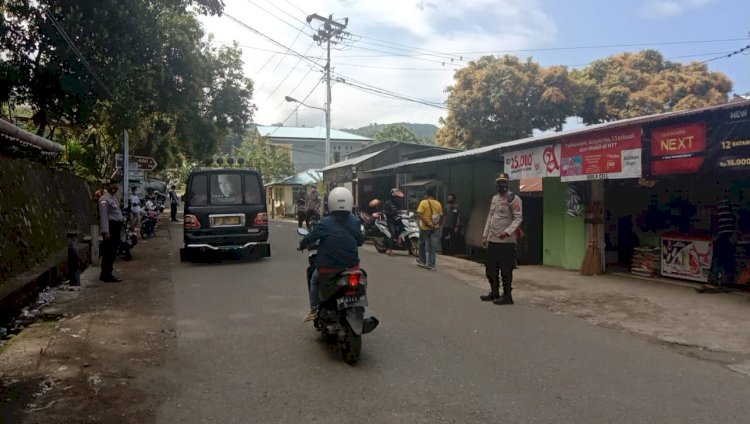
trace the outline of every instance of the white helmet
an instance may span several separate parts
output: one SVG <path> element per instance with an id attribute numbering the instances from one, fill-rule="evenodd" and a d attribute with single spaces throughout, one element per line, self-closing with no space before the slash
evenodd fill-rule
<path id="1" fill-rule="evenodd" d="M 343 187 L 337 187 L 332 190 L 329 194 L 328 199 L 328 208 L 330 212 L 342 211 L 351 212 L 353 207 L 353 197 L 350 191 Z"/>

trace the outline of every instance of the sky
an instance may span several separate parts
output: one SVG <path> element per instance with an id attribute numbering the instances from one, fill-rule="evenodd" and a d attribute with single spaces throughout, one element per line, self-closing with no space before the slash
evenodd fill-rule
<path id="1" fill-rule="evenodd" d="M 439 118 L 447 116 L 447 111 L 439 106 L 448 98 L 445 89 L 453 83 L 453 72 L 485 54 L 513 54 L 523 58 L 530 57 L 544 66 L 557 65 L 580 68 L 594 60 L 626 51 L 637 51 L 647 48 L 659 50 L 669 60 L 685 63 L 708 60 L 709 70 L 723 72 L 733 81 L 735 94 L 750 93 L 750 51 L 720 58 L 750 44 L 750 11 L 742 0 L 350 0 L 225 0 L 226 7 L 223 17 L 201 17 L 204 28 L 217 46 L 238 42 L 243 51 L 244 72 L 255 84 L 254 102 L 258 107 L 254 122 L 265 125 L 282 122 L 287 126 L 325 126 L 324 112 L 325 96 L 322 65 L 325 61 L 325 46 L 320 46 L 311 38 L 320 26 L 314 21 L 308 25 L 304 19 L 313 13 L 343 22 L 348 17 L 346 31 L 351 34 L 331 49 L 332 71 L 338 81 L 332 84 L 331 128 L 355 128 L 374 123 L 412 122 L 439 125 Z M 285 101 L 285 95 L 304 101 L 307 107 Z M 413 100 L 386 98 L 384 92 Z"/>

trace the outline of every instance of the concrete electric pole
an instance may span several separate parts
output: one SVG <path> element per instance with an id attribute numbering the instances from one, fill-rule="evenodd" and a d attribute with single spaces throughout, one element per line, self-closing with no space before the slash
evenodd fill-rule
<path id="1" fill-rule="evenodd" d="M 333 20 L 332 14 L 327 18 L 315 14 L 307 16 L 307 22 L 310 23 L 315 20 L 321 23 L 321 26 L 313 36 L 313 40 L 317 42 L 319 45 L 326 44 L 327 54 L 327 60 L 325 69 L 326 91 L 326 103 L 325 107 L 326 127 L 325 162 L 326 166 L 330 165 L 331 160 L 330 143 L 331 99 L 331 43 L 335 43 L 343 38 L 348 34 L 344 32 L 348 24 L 348 18 L 344 18 L 344 22 L 342 23 Z"/>

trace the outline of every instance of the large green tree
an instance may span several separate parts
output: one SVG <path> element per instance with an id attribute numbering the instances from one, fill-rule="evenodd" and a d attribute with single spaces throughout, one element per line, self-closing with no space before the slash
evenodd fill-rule
<path id="1" fill-rule="evenodd" d="M 439 145 L 462 148 L 471 148 L 530 136 L 534 130 L 560 129 L 568 116 L 573 114 L 576 96 L 576 85 L 570 80 L 566 67 L 545 68 L 530 59 L 523 61 L 516 57 L 507 55 L 502 57 L 484 57 L 457 71 L 454 76 L 455 84 L 447 89 L 449 113 L 447 118 L 440 120 L 443 125 L 435 135 Z"/>
<path id="2" fill-rule="evenodd" d="M 93 128 L 97 134 L 107 134 L 108 143 L 117 143 L 123 129 L 129 130 L 134 153 L 145 153 L 162 157 L 165 164 L 180 151 L 195 159 L 212 155 L 221 139 L 231 130 L 241 132 L 251 119 L 255 108 L 252 102 L 252 82 L 243 76 L 240 50 L 235 46 L 218 49 L 206 41 L 196 13 L 220 13 L 224 4 L 218 0 L 81 0 L 0 0 L 0 11 L 5 19 L 0 27 L 0 47 L 2 51 L 0 101 L 30 105 L 34 110 L 38 133 L 49 136 L 52 128 L 66 128 L 85 144 L 92 139 L 82 136 Z M 57 25 L 62 28 L 98 77 L 97 81 L 59 31 Z M 96 148 L 90 144 L 84 148 Z"/>
<path id="3" fill-rule="evenodd" d="M 256 139 L 247 134 L 239 148 L 234 148 L 234 155 L 245 159 L 246 165 L 256 169 L 262 174 L 266 182 L 277 180 L 294 174 L 294 166 L 288 149 L 271 144 L 267 138 L 263 137 Z"/>
<path id="4" fill-rule="evenodd" d="M 573 70 L 570 75 L 580 88 L 580 97 L 576 113 L 587 124 L 628 118 L 671 111 L 709 106 L 726 102 L 732 89 L 732 82 L 722 73 L 709 71 L 706 63 L 683 64 L 665 60 L 662 54 L 654 50 L 645 50 L 637 53 L 624 53 L 598 60 L 581 70 Z"/>

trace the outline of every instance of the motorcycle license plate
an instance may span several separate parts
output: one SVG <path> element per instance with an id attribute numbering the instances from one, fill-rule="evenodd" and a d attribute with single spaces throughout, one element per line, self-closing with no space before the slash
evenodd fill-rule
<path id="1" fill-rule="evenodd" d="M 357 296 L 348 296 L 342 297 L 337 299 L 337 306 L 339 310 L 347 308 L 360 307 L 364 307 L 368 305 L 366 295 L 359 295 Z"/>

